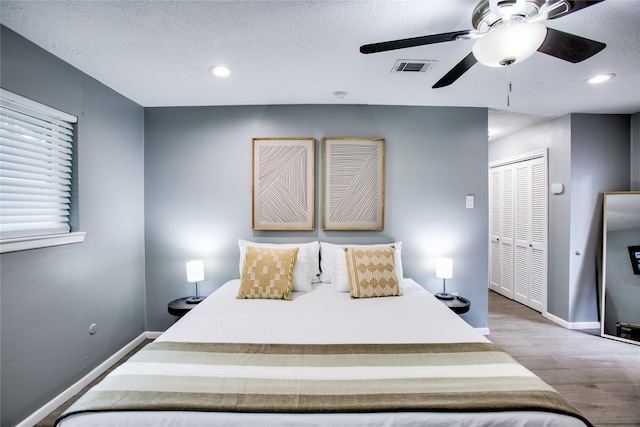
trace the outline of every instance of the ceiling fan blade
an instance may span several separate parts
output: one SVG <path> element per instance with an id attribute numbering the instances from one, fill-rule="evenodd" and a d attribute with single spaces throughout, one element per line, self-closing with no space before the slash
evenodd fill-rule
<path id="1" fill-rule="evenodd" d="M 434 84 L 432 88 L 435 89 L 451 85 L 453 83 L 459 78 L 474 65 L 477 63 L 477 59 L 475 57 L 472 52 L 471 52 L 438 81 Z"/>
<path id="2" fill-rule="evenodd" d="M 364 54 L 376 53 L 386 51 L 426 45 L 443 42 L 454 41 L 463 36 L 473 33 L 472 29 L 471 30 L 458 31 L 411 38 L 397 40 L 364 45 L 360 47 L 360 52 Z"/>
<path id="3" fill-rule="evenodd" d="M 550 28 L 547 28 L 547 35 L 543 43 L 537 51 L 572 63 L 577 63 L 585 60 L 593 56 L 605 48 L 606 44 Z"/>
<path id="4" fill-rule="evenodd" d="M 605 0 L 565 0 L 565 3 L 567 3 L 569 8 L 566 12 L 559 13 L 549 17 L 548 19 L 555 19 L 572 13 L 587 7 L 592 6 Z"/>

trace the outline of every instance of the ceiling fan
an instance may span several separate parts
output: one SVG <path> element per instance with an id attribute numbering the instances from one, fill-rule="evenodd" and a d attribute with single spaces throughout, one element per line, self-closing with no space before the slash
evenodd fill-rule
<path id="1" fill-rule="evenodd" d="M 507 66 L 524 60 L 537 51 L 573 63 L 580 62 L 596 54 L 607 46 L 603 43 L 546 27 L 540 21 L 559 18 L 605 0 L 481 0 L 475 8 L 472 15 L 473 30 L 464 30 L 364 45 L 360 47 L 360 53 L 367 54 L 465 39 L 477 39 L 472 51 L 437 82 L 433 85 L 433 89 L 444 87 L 452 84 L 474 65 L 478 62 L 488 66 Z"/>

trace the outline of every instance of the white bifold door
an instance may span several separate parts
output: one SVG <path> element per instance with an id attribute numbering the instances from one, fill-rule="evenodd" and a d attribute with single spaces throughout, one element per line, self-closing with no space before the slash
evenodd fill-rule
<path id="1" fill-rule="evenodd" d="M 489 285 L 492 290 L 541 312 L 546 312 L 547 278 L 547 183 L 546 158 L 541 156 L 526 160 L 497 166 L 490 168 L 490 263 L 489 267 L 490 275 Z"/>

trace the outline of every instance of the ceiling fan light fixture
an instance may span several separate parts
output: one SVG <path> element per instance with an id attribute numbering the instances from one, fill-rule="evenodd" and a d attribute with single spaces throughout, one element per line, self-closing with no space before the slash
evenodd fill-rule
<path id="1" fill-rule="evenodd" d="M 498 67 L 522 61 L 535 53 L 540 47 L 546 38 L 547 30 L 545 26 L 540 23 L 516 22 L 502 25 L 494 30 L 492 30 L 475 42 L 472 50 L 475 57 L 481 64 L 492 67 Z"/>

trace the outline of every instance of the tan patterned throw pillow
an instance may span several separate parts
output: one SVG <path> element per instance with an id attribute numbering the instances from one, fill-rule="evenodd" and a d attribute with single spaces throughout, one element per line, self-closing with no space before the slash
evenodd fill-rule
<path id="1" fill-rule="evenodd" d="M 248 298 L 263 298 L 292 300 L 291 294 L 293 283 L 293 273 L 297 257 L 298 247 L 286 249 L 252 247 L 248 246 L 242 271 L 240 289 L 237 298 L 241 299 Z"/>
<path id="2" fill-rule="evenodd" d="M 351 298 L 383 297 L 384 296 L 397 296 L 401 295 L 398 281 L 395 270 L 395 262 L 394 260 L 395 250 L 394 246 L 369 248 L 348 247 L 344 248 L 347 267 L 347 272 Z"/>

